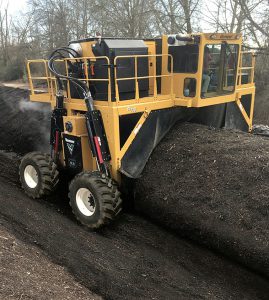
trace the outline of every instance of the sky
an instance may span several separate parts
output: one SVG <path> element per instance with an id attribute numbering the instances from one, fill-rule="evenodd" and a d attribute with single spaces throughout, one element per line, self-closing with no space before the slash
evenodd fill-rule
<path id="1" fill-rule="evenodd" d="M 0 4 L 2 1 L 2 4 L 1 9 L 5 9 L 7 4 L 8 4 L 8 7 L 10 14 L 15 14 L 21 10 L 23 10 L 26 6 L 27 0 L 0 0 Z"/>

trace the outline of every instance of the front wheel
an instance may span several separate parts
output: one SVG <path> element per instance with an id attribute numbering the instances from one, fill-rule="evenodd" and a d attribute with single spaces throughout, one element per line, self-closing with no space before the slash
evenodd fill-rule
<path id="1" fill-rule="evenodd" d="M 115 219 L 122 209 L 122 201 L 120 197 L 120 193 L 115 182 L 101 173 L 96 171 L 97 172 L 83 172 L 77 175 L 72 181 L 69 188 L 70 191 L 69 196 L 73 213 L 80 222 L 90 228 L 96 229 L 108 224 Z"/>
<path id="2" fill-rule="evenodd" d="M 23 189 L 30 197 L 35 198 L 42 198 L 43 196 L 51 194 L 55 189 L 58 183 L 59 179 L 59 174 L 56 165 L 48 154 L 44 154 L 40 152 L 33 152 L 29 153 L 22 158 L 19 170 L 20 181 Z"/>

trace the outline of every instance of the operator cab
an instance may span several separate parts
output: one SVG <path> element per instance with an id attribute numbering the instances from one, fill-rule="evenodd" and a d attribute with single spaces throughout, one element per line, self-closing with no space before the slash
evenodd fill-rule
<path id="1" fill-rule="evenodd" d="M 194 97 L 209 98 L 221 96 L 234 93 L 238 78 L 237 73 L 239 65 L 239 57 L 241 42 L 241 35 L 231 34 L 199 34 L 195 35 L 187 35 L 183 36 L 177 35 L 169 35 L 167 38 L 168 53 L 173 56 L 173 66 L 175 93 L 177 97 Z M 242 83 L 248 83 L 248 78 L 247 74 L 243 74 L 244 77 Z M 171 67 L 168 63 L 168 71 L 171 72 Z"/>

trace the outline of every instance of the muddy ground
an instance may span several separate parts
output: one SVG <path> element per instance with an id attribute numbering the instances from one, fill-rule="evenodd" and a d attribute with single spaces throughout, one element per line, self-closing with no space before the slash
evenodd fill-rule
<path id="1" fill-rule="evenodd" d="M 206 239 L 207 232 L 211 238 L 222 232 L 233 232 L 232 227 L 237 225 L 233 216 L 233 211 L 239 208 L 234 204 L 230 210 L 225 210 L 226 205 L 231 203 L 211 202 L 211 207 L 210 214 L 202 215 L 201 223 L 195 223 L 199 216 L 197 211 L 203 211 L 203 205 L 210 203 L 207 198 L 213 193 L 205 188 L 204 201 L 198 202 L 196 197 L 190 198 L 192 204 L 188 206 L 184 200 L 182 206 L 186 208 L 181 211 L 175 203 L 177 197 L 170 192 L 174 176 L 166 178 L 166 185 L 171 187 L 168 194 L 171 198 L 169 205 L 165 205 L 169 218 L 164 218 L 163 210 L 159 215 L 164 225 L 169 226 L 168 220 L 173 220 L 173 212 L 177 211 L 182 221 L 187 225 L 173 228 L 174 232 L 153 224 L 142 217 L 133 213 L 124 213 L 114 225 L 99 232 L 92 232 L 79 225 L 71 214 L 66 195 L 60 191 L 53 197 L 43 200 L 34 201 L 26 196 L 19 187 L 17 171 L 19 155 L 3 152 L 0 155 L 0 223 L 6 236 L 19 241 L 28 249 L 40 251 L 48 261 L 44 261 L 44 267 L 40 266 L 49 272 L 48 263 L 52 263 L 52 269 L 57 271 L 57 265 L 62 267 L 59 271 L 59 277 L 62 271 L 85 295 L 85 299 L 100 296 L 106 299 L 268 299 L 269 289 L 268 279 L 248 269 L 248 260 L 243 266 L 233 261 L 236 252 L 226 252 L 226 257 L 179 237 L 185 235 L 201 242 L 198 232 Z M 35 108 L 22 111 L 20 103 L 21 96 L 24 92 L 20 90 L 4 92 L 2 88 L 0 96 L 3 100 L 0 122 L 1 129 L 0 144 L 2 149 L 14 151 L 21 154 L 34 149 L 40 149 L 48 137 L 39 138 L 44 131 L 43 127 L 38 126 L 39 120 L 46 120 L 46 110 L 37 113 Z M 0 297 L 9 300 L 11 286 L 26 299 L 36 299 L 30 291 L 41 290 L 42 286 L 47 287 L 33 255 L 34 273 L 27 286 L 21 283 L 25 276 L 18 270 L 23 270 L 24 260 L 19 258 L 16 264 L 12 251 L 5 251 L 1 258 L 1 265 L 17 267 L 18 272 L 3 272 L 0 267 Z M 18 130 L 11 120 L 7 123 L 6 118 L 10 109 L 6 107 L 12 102 L 14 118 L 20 126 L 25 126 L 24 130 Z M 218 222 L 212 222 L 212 218 L 219 219 L 218 210 L 225 211 L 223 221 L 227 226 L 220 226 Z M 197 184 L 186 181 L 190 185 L 187 194 L 192 190 L 196 196 Z M 158 175 L 160 185 L 165 179 L 154 168 L 153 174 Z M 157 209 L 161 208 L 160 193 L 156 193 L 158 202 Z M 55 296 L 50 296 L 44 292 L 44 299 L 59 299 Z M 2 278 L 9 278 L 9 286 L 3 285 Z M 216 249 L 214 239 L 210 245 L 208 238 L 207 246 Z M 151 211 L 152 197 L 149 197 L 148 213 Z M 151 190 L 152 187 L 149 183 L 148 190 L 153 197 L 155 190 Z M 192 152 L 183 152 L 184 156 L 191 158 Z M 170 151 L 172 158 L 175 153 L 181 157 L 181 153 L 173 152 L 173 147 Z M 232 249 L 236 249 L 238 245 L 231 240 Z M 56 295 L 61 288 L 61 283 L 56 291 L 49 291 Z M 145 180 L 148 178 L 149 163 L 145 173 Z M 198 169 L 188 170 L 182 171 L 197 173 Z M 28 119 L 36 120 L 35 127 Z M 1 247 L 6 242 L 0 239 Z M 207 161 L 208 166 L 213 170 L 212 165 Z M 179 167 L 172 162 L 175 169 Z M 173 211 L 168 209 L 174 205 Z M 32 133 L 28 135 L 29 127 Z M 197 137 L 203 132 L 197 132 Z M 184 166 L 184 160 L 179 163 Z M 216 176 L 215 170 L 211 176 Z M 165 154 L 167 160 L 170 155 Z M 39 282 L 35 278 L 42 278 Z M 184 179 L 193 177 L 189 175 Z M 145 182 L 140 185 L 145 187 Z M 197 215 L 192 219 L 192 214 Z M 182 185 L 176 185 L 177 189 Z M 194 230 L 188 229 L 193 226 Z M 196 204 L 199 209 L 195 209 Z"/>

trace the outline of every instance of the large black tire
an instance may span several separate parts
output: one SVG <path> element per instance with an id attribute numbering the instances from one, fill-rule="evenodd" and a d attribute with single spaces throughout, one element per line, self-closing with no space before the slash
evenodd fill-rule
<path id="1" fill-rule="evenodd" d="M 96 229 L 108 224 L 115 219 L 122 209 L 122 201 L 116 182 L 97 171 L 94 172 L 83 172 L 77 175 L 71 182 L 69 188 L 69 193 L 70 203 L 73 212 L 77 219 L 84 225 L 92 229 Z"/>
<path id="2" fill-rule="evenodd" d="M 55 189 L 59 181 L 59 173 L 57 169 L 57 165 L 54 163 L 49 154 L 44 154 L 40 152 L 31 152 L 24 156 L 21 161 L 19 169 L 20 182 L 26 194 L 35 199 L 51 194 Z"/>

